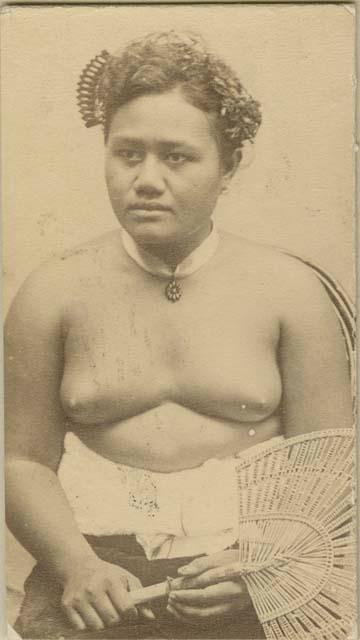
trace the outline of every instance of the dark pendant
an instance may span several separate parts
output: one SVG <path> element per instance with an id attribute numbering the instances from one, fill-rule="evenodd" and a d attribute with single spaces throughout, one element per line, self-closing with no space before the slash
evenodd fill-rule
<path id="1" fill-rule="evenodd" d="M 167 285 L 165 291 L 166 296 L 169 301 L 173 302 L 177 302 L 181 297 L 182 293 L 180 284 L 173 278 Z"/>

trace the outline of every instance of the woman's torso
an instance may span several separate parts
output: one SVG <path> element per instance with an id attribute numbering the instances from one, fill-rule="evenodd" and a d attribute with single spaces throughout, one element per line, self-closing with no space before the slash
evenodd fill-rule
<path id="1" fill-rule="evenodd" d="M 279 334 L 279 315 L 271 288 L 272 277 L 262 274 L 251 259 L 251 251 L 245 242 L 241 256 L 242 243 L 224 235 L 217 253 L 205 266 L 182 282 L 183 295 L 180 301 L 171 304 L 164 295 L 166 281 L 144 272 L 122 250 L 118 240 L 107 249 L 88 256 L 88 269 L 83 263 L 66 312 L 65 361 L 61 392 L 61 400 L 68 419 L 68 428 L 76 432 L 85 444 L 100 454 L 117 462 L 154 471 L 167 472 L 194 467 L 213 457 L 225 457 L 281 433 L 280 415 L 281 381 L 277 361 Z"/>

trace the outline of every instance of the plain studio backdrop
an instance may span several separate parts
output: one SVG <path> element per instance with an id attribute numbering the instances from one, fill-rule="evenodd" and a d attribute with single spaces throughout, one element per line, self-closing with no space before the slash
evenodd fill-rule
<path id="1" fill-rule="evenodd" d="M 221 198 L 216 213 L 217 224 L 233 233 L 281 247 L 312 260 L 328 269 L 352 295 L 354 287 L 354 15 L 351 6 L 321 5 L 116 6 L 12 7 L 3 15 L 2 62 L 3 67 L 2 148 L 4 266 L 4 307 L 6 311 L 21 282 L 38 264 L 61 251 L 115 228 L 117 224 L 108 201 L 103 175 L 103 141 L 101 127 L 86 129 L 78 114 L 75 92 L 79 74 L 85 65 L 104 48 L 113 53 L 129 40 L 151 31 L 172 29 L 191 30 L 201 34 L 210 47 L 235 68 L 245 86 L 262 105 L 263 120 L 249 161 L 239 170 L 227 195 Z M 14 600 L 33 561 L 10 536 L 7 548 L 9 586 L 15 590 Z M 15 609 L 11 608 L 8 617 L 13 618 Z"/>

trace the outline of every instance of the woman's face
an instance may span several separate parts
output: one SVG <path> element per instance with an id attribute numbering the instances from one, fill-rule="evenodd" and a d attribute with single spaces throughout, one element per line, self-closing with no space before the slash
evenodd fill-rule
<path id="1" fill-rule="evenodd" d="M 143 244 L 177 244 L 191 239 L 201 241 L 208 233 L 211 225 L 210 218 L 225 179 L 216 141 L 209 116 L 186 101 L 178 88 L 163 94 L 148 94 L 132 100 L 119 108 L 112 119 L 106 147 L 106 181 L 113 209 L 120 223 L 135 240 Z"/>

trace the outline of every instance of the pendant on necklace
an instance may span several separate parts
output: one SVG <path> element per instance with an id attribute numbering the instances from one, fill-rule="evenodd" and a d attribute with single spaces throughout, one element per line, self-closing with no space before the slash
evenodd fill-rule
<path id="1" fill-rule="evenodd" d="M 180 300 L 182 294 L 181 289 L 181 285 L 174 279 L 176 278 L 172 278 L 167 285 L 165 289 L 165 294 L 168 300 L 174 303 Z"/>

